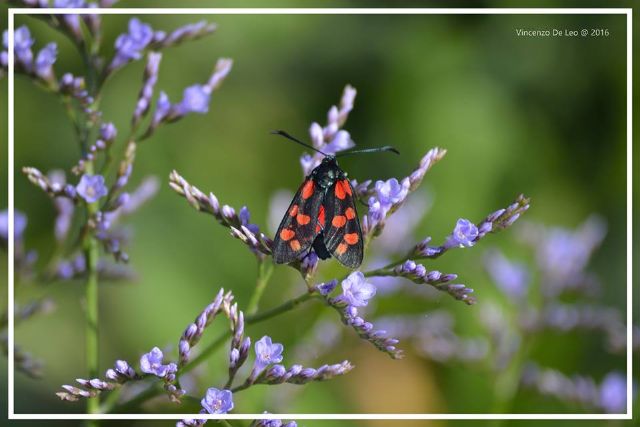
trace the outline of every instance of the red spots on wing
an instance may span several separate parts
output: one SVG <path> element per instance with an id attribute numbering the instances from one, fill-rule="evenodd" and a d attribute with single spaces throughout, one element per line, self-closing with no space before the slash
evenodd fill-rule
<path id="1" fill-rule="evenodd" d="M 359 238 L 358 233 L 348 233 L 350 234 L 345 234 L 344 239 L 345 242 L 350 245 L 355 245 L 359 240 Z"/>
<path id="2" fill-rule="evenodd" d="M 283 241 L 287 241 L 291 239 L 295 236 L 295 232 L 293 230 L 289 229 L 283 229 L 280 233 L 280 237 Z"/>
<path id="3" fill-rule="evenodd" d="M 292 216 L 292 217 L 297 215 L 299 208 L 297 204 L 291 207 L 289 211 L 289 215 Z"/>
<path id="4" fill-rule="evenodd" d="M 343 181 L 337 181 L 335 185 L 335 196 L 339 199 L 343 200 L 346 196 L 346 192 Z"/>
<path id="5" fill-rule="evenodd" d="M 341 245 L 340 243 L 336 249 L 336 253 L 339 255 L 343 255 L 346 251 L 348 247 L 347 244 L 341 243 Z"/>
<path id="6" fill-rule="evenodd" d="M 345 212 L 345 215 L 348 220 L 351 220 L 355 218 L 356 216 L 355 210 L 353 208 L 349 207 Z"/>
<path id="7" fill-rule="evenodd" d="M 342 181 L 342 185 L 345 192 L 347 194 L 350 196 L 352 196 L 352 190 L 349 181 L 345 179 L 345 180 Z"/>
<path id="8" fill-rule="evenodd" d="M 300 242 L 297 240 L 292 240 L 289 244 L 292 250 L 295 251 L 299 251 L 301 248 Z"/>
<path id="9" fill-rule="evenodd" d="M 323 205 L 321 205 L 318 212 L 318 223 L 324 226 L 325 222 L 325 210 Z"/>
<path id="10" fill-rule="evenodd" d="M 305 225 L 309 223 L 311 219 L 310 216 L 302 214 L 298 214 L 296 217 L 296 221 L 301 225 Z"/>
<path id="11" fill-rule="evenodd" d="M 309 179 L 303 186 L 301 194 L 303 199 L 307 199 L 311 197 L 313 195 L 314 191 L 314 185 L 313 180 Z"/>
<path id="12" fill-rule="evenodd" d="M 321 228 L 320 224 L 316 224 L 315 232 L 316 234 L 320 233 L 321 229 L 322 231 L 322 226 Z"/>
<path id="13" fill-rule="evenodd" d="M 346 217 L 341 215 L 336 215 L 338 216 L 334 216 L 332 220 L 332 225 L 337 228 L 343 227 L 346 223 L 347 221 Z"/>

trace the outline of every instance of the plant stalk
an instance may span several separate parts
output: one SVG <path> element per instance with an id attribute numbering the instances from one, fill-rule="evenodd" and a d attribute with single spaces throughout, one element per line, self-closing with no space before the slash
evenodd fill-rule
<path id="1" fill-rule="evenodd" d="M 261 298 L 266 288 L 274 268 L 273 264 L 270 260 L 266 259 L 264 260 L 260 260 L 258 264 L 258 275 L 255 288 L 253 293 L 247 306 L 246 312 L 249 316 L 257 312 Z"/>
<path id="2" fill-rule="evenodd" d="M 99 378 L 98 323 L 99 303 L 98 294 L 98 269 L 99 249 L 98 242 L 92 232 L 89 232 L 85 234 L 83 245 L 87 271 L 87 280 L 85 289 L 86 307 L 86 360 L 88 375 L 89 378 Z M 98 396 L 87 399 L 87 412 L 91 414 L 99 413 L 100 409 L 100 401 Z M 89 218 L 96 214 L 99 208 L 98 202 L 87 204 L 87 213 Z M 90 174 L 93 173 L 93 164 L 87 161 L 86 172 Z"/>

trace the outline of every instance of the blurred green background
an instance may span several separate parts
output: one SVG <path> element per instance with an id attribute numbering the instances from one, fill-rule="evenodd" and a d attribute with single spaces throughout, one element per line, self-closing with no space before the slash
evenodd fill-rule
<path id="1" fill-rule="evenodd" d="M 607 220 L 609 233 L 590 266 L 604 281 L 603 303 L 625 310 L 626 174 L 625 16 L 618 15 L 531 15 L 283 16 L 279 15 L 139 16 L 160 31 L 205 18 L 220 25 L 215 35 L 164 51 L 158 86 L 177 102 L 184 87 L 206 80 L 218 57 L 232 57 L 235 67 L 221 88 L 214 93 L 208 115 L 194 115 L 164 128 L 140 146 L 132 182 L 151 174 L 162 179 L 159 194 L 126 222 L 135 233 L 128 250 L 139 279 L 134 283 L 103 283 L 100 290 L 101 370 L 119 358 L 134 362 L 154 345 L 174 350 L 182 330 L 222 287 L 232 290 L 241 306 L 248 301 L 256 276 L 254 257 L 209 216 L 196 213 L 167 186 L 169 172 L 174 169 L 203 191 L 213 191 L 223 203 L 251 208 L 252 220 L 267 229 L 270 198 L 279 189 L 295 190 L 300 181 L 299 147 L 268 135 L 269 130 L 282 128 L 305 139 L 312 120 L 324 124 L 329 106 L 336 104 L 346 83 L 358 89 L 355 107 L 345 127 L 359 146 L 372 147 L 393 144 L 402 156 L 348 157 L 340 163 L 357 180 L 406 176 L 428 149 L 437 146 L 448 149 L 447 157 L 430 172 L 420 190 L 434 205 L 417 228 L 416 241 L 430 234 L 437 243 L 449 233 L 459 216 L 477 221 L 523 192 L 533 200 L 526 219 L 574 228 L 593 212 Z M 393 361 L 347 331 L 336 349 L 315 364 L 332 363 L 348 358 L 358 368 L 343 379 L 308 385 L 285 406 L 288 412 L 433 412 L 480 413 L 492 411 L 494 375 L 481 366 L 433 363 L 407 351 L 405 360 Z M 83 412 L 83 405 L 60 402 L 53 393 L 84 373 L 83 283 L 67 282 L 20 290 L 19 299 L 50 294 L 59 306 L 54 313 L 29 320 L 16 331 L 17 343 L 46 362 L 44 379 L 37 381 L 16 375 L 16 412 Z M 28 165 L 44 170 L 73 167 L 79 154 L 73 131 L 57 99 L 33 86 L 26 78 L 15 79 L 15 170 Z M 567 338 L 550 332 L 533 352 L 543 365 L 599 378 L 609 370 L 625 371 L 625 357 L 604 352 L 599 336 L 575 334 Z M 482 256 L 487 248 L 498 247 L 513 255 L 525 255 L 509 230 L 484 240 L 473 250 L 456 251 L 426 266 L 459 275 L 460 281 L 475 289 L 479 304 L 497 298 L 497 292 L 482 267 Z M 15 177 L 15 206 L 29 216 L 26 244 L 38 250 L 43 261 L 53 249 L 52 226 L 54 211 L 49 199 L 18 173 Z M 105 87 L 102 112 L 125 135 L 140 83 L 144 63 L 136 62 L 117 74 Z M 402 295 L 381 300 L 375 316 L 445 309 L 453 315 L 460 335 L 478 333 L 478 306 L 469 307 L 444 295 L 432 304 Z M 305 339 L 314 321 L 327 313 L 323 306 L 311 304 L 279 318 L 248 328 L 251 337 L 269 334 L 287 350 Z M 36 40 L 36 50 L 51 40 L 58 42 L 60 54 L 55 71 L 82 74 L 82 63 L 71 43 L 34 18 L 18 17 L 15 25 L 28 24 Z M 269 308 L 305 290 L 295 271 L 278 266 L 261 305 Z M 518 393 L 510 412 L 585 412 L 581 408 L 525 391 Z M 516 28 L 584 28 L 609 28 L 608 38 L 540 38 L 516 37 Z M 258 386 L 236 397 L 236 412 L 262 412 L 271 389 Z M 201 389 L 220 383 L 227 357 L 221 350 L 199 372 Z M 106 16 L 104 52 L 110 57 L 114 39 L 126 28 L 128 16 Z M 319 278 L 339 277 L 346 272 L 334 261 L 322 263 Z M 6 129 L 6 108 L 3 103 L 0 127 Z M 208 329 L 203 345 L 218 334 Z M 428 425 L 460 425 L 442 420 Z M 6 188 L 6 174 L 0 176 L 0 188 Z M 0 92 L 5 100 L 7 87 L 3 82 Z M 310 426 L 331 423 L 302 422 Z"/>

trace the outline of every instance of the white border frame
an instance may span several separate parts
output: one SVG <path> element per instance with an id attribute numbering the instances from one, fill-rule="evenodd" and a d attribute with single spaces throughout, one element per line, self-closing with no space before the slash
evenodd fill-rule
<path id="1" fill-rule="evenodd" d="M 144 14 L 148 15 L 181 14 L 205 15 L 222 14 L 244 15 L 249 14 L 294 14 L 298 15 L 315 14 L 391 14 L 395 15 L 416 14 L 617 14 L 626 15 L 627 45 L 627 238 L 627 306 L 626 310 L 627 342 L 627 412 L 619 414 L 405 414 L 226 414 L 222 415 L 200 414 L 15 414 L 14 409 L 14 265 L 14 239 L 8 239 L 8 348 L 8 419 L 13 420 L 51 420 L 55 419 L 74 420 L 172 420 L 188 418 L 211 419 L 286 419 L 307 420 L 312 419 L 345 420 L 377 419 L 382 420 L 527 420 L 533 419 L 546 420 L 597 420 L 632 419 L 632 244 L 632 51 L 632 8 L 510 8 L 488 9 L 466 8 L 404 8 L 400 9 L 382 8 L 342 8 L 308 8 L 304 9 L 280 8 L 271 9 L 263 8 L 125 8 L 99 9 L 91 9 L 91 14 Z M 14 51 L 13 36 L 15 16 L 27 14 L 86 14 L 88 9 L 16 8 L 8 8 L 8 82 L 9 88 L 8 107 L 8 235 L 13 237 L 14 221 Z"/>

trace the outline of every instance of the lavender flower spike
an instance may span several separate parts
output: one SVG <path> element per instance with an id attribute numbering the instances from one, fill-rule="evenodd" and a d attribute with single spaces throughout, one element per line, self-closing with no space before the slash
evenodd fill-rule
<path id="1" fill-rule="evenodd" d="M 229 390 L 221 390 L 214 388 L 209 388 L 206 393 L 205 397 L 201 401 L 202 406 L 209 414 L 225 414 L 232 410 L 234 406 L 232 392 Z"/>
<path id="2" fill-rule="evenodd" d="M 77 200 L 77 195 L 76 188 L 70 185 L 62 185 L 59 183 L 53 182 L 38 169 L 31 167 L 23 167 L 22 171 L 27 177 L 29 181 L 53 197 L 65 197 L 73 200 Z"/>
<path id="3" fill-rule="evenodd" d="M 230 71 L 232 63 L 231 59 L 219 59 L 215 69 L 208 82 L 204 85 L 196 84 L 189 87 L 184 90 L 182 100 L 176 104 L 171 103 L 166 93 L 161 92 L 156 105 L 156 110 L 150 125 L 142 137 L 144 139 L 152 135 L 159 126 L 164 123 L 171 123 L 179 120 L 189 113 L 199 113 L 203 114 L 208 112 L 209 105 L 212 92 L 220 85 Z"/>
<path id="4" fill-rule="evenodd" d="M 205 36 L 213 32 L 217 29 L 217 24 L 209 23 L 203 20 L 199 22 L 185 25 L 180 27 L 168 34 L 161 34 L 152 44 L 154 48 L 163 48 L 176 45 L 189 40 L 194 40 Z"/>
<path id="5" fill-rule="evenodd" d="M 190 357 L 190 349 L 197 344 L 201 338 L 205 329 L 213 320 L 218 313 L 226 307 L 229 307 L 233 299 L 232 293 L 224 294 L 224 289 L 220 289 L 213 301 L 197 316 L 193 323 L 189 324 L 181 336 L 179 344 L 179 366 L 184 366 L 188 361 Z"/>
<path id="6" fill-rule="evenodd" d="M 102 380 L 98 378 L 88 379 L 75 379 L 80 386 L 62 385 L 63 391 L 55 393 L 61 400 L 70 401 L 76 401 L 80 398 L 86 398 L 95 397 L 103 391 L 107 391 L 112 390 L 124 383 L 133 380 L 141 379 L 135 371 L 131 368 L 127 362 L 118 359 L 113 369 L 108 369 L 105 375 L 108 380 Z"/>
<path id="7" fill-rule="evenodd" d="M 225 79 L 231 70 L 233 64 L 233 60 L 228 58 L 220 58 L 217 62 L 213 72 L 208 81 L 205 85 L 205 89 L 209 94 L 219 87 Z"/>
<path id="8" fill-rule="evenodd" d="M 312 123 L 309 130 L 311 141 L 314 147 L 328 154 L 335 154 L 336 152 L 348 149 L 355 145 L 348 132 L 341 129 L 345 122 L 349 113 L 353 108 L 353 103 L 356 95 L 356 91 L 352 86 L 348 85 L 344 89 L 340 105 L 340 107 L 332 106 L 327 115 L 327 125 L 323 127 L 317 123 Z M 322 155 L 318 153 L 313 153 L 315 155 L 303 154 L 300 160 L 304 175 L 308 175 L 322 160 Z"/>
<path id="9" fill-rule="evenodd" d="M 15 30 L 14 35 L 14 52 L 17 62 L 16 60 L 18 66 L 23 68 L 27 73 L 32 71 L 33 54 L 30 47 L 34 44 L 34 40 L 31 36 L 29 29 L 24 25 Z"/>
<path id="10" fill-rule="evenodd" d="M 271 254 L 271 249 L 272 241 L 261 232 L 258 227 L 252 224 L 243 225 L 243 219 L 237 214 L 235 210 L 228 206 L 221 206 L 216 196 L 212 192 L 208 196 L 196 187 L 192 185 L 175 171 L 170 174 L 170 185 L 172 189 L 182 196 L 186 198 L 190 205 L 196 209 L 213 215 L 220 224 L 230 229 L 233 236 L 241 240 L 260 258 Z M 242 215 L 246 217 L 246 213 Z"/>
<path id="11" fill-rule="evenodd" d="M 517 199 L 505 209 L 500 209 L 489 215 L 482 221 L 476 225 L 465 219 L 459 219 L 452 233 L 441 246 L 429 246 L 430 238 L 425 239 L 416 245 L 408 257 L 415 258 L 428 258 L 433 259 L 438 257 L 452 248 L 459 247 L 469 247 L 474 245 L 488 234 L 498 232 L 512 225 L 519 217 L 523 213 L 529 208 L 530 199 L 520 194 Z"/>
<path id="12" fill-rule="evenodd" d="M 144 73 L 143 80 L 143 85 L 140 91 L 132 119 L 132 127 L 136 128 L 140 121 L 145 117 L 149 110 L 151 100 L 158 77 L 158 72 L 162 54 L 155 52 L 150 52 L 148 56 L 147 63 Z"/>
<path id="13" fill-rule="evenodd" d="M 291 421 L 284 423 L 278 419 L 262 419 L 258 420 L 254 420 L 249 427 L 297 427 L 297 423 L 295 421 Z M 266 413 L 268 412 L 263 412 Z"/>
<path id="14" fill-rule="evenodd" d="M 287 383 L 302 385 L 314 381 L 323 381 L 331 379 L 337 376 L 344 375 L 352 370 L 354 366 L 346 360 L 340 363 L 331 365 L 323 365 L 317 369 L 311 368 L 305 368 L 300 365 L 294 365 L 288 369 L 281 365 L 275 365 L 263 372 L 256 381 L 256 384 L 268 384 L 273 385 Z"/>
<path id="15" fill-rule="evenodd" d="M 365 321 L 362 317 L 358 316 L 357 308 L 351 305 L 346 305 L 344 295 L 334 298 L 324 296 L 326 303 L 340 314 L 341 319 L 344 324 L 352 327 L 361 338 L 368 341 L 381 351 L 387 354 L 394 359 L 398 359 L 402 358 L 402 351 L 396 348 L 399 341 L 397 339 L 386 337 L 386 331 L 382 330 L 374 330 L 374 325 L 369 322 Z"/>
<path id="16" fill-rule="evenodd" d="M 56 79 L 52 67 L 56 60 L 57 54 L 57 44 L 53 42 L 48 44 L 41 50 L 39 52 L 36 58 L 34 71 L 38 77 L 47 82 L 55 85 Z"/>
<path id="17" fill-rule="evenodd" d="M 138 18 L 133 18 L 129 21 L 128 32 L 120 35 L 116 40 L 115 44 L 116 52 L 114 57 L 107 70 L 111 72 L 121 67 L 132 60 L 140 59 L 141 53 L 149 44 L 152 40 L 153 36 L 153 31 L 150 25 L 143 23 Z"/>

